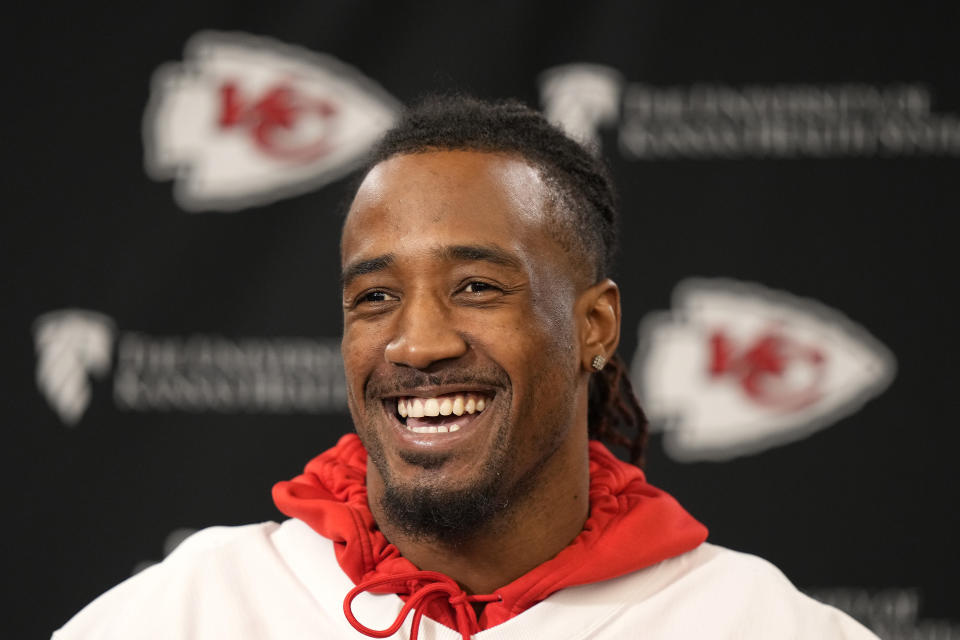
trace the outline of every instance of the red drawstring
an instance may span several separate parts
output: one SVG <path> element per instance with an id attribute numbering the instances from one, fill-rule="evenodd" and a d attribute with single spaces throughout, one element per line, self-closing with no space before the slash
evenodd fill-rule
<path id="1" fill-rule="evenodd" d="M 344 601 L 344 614 L 352 626 L 361 633 L 376 638 L 385 638 L 394 634 L 402 625 L 410 611 L 415 610 L 409 640 L 417 640 L 420 620 L 428 603 L 445 597 L 455 612 L 457 629 L 461 634 L 463 640 L 469 640 L 471 633 L 479 624 L 471 602 L 489 602 L 501 600 L 501 596 L 496 594 L 486 595 L 467 595 L 454 580 L 439 572 L 427 571 L 413 571 L 382 578 L 373 579 L 360 583 L 348 593 Z M 352 612 L 351 603 L 362 592 L 389 583 L 414 582 L 421 581 L 431 581 L 419 589 L 411 589 L 410 596 L 391 626 L 383 630 L 370 629 L 359 622 Z"/>

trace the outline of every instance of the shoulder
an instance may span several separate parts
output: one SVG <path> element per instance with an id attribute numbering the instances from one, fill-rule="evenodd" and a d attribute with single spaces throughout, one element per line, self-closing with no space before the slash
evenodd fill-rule
<path id="1" fill-rule="evenodd" d="M 845 613 L 812 599 L 798 590 L 776 566 L 759 557 L 706 543 L 691 551 L 611 582 L 610 587 L 624 600 L 623 621 L 632 620 L 634 625 L 642 622 L 650 638 L 687 637 L 755 639 L 778 638 L 808 638 L 846 640 L 876 640 L 876 636 Z"/>
<path id="2" fill-rule="evenodd" d="M 750 629 L 753 637 L 837 638 L 842 639 L 876 639 L 875 635 L 841 611 L 819 602 L 800 592 L 778 568 L 763 558 L 706 543 L 687 554 L 689 558 L 678 558 L 681 574 L 672 586 L 677 596 L 695 601 L 698 611 L 715 622 L 732 628 Z"/>
<path id="3" fill-rule="evenodd" d="M 221 557 L 245 551 L 265 544 L 273 532 L 279 528 L 279 524 L 273 521 L 237 526 L 212 526 L 196 532 L 183 540 L 162 563 L 150 567 L 141 573 L 145 574 L 152 569 L 164 566 L 168 571 L 175 568 L 195 566 L 196 562 L 202 560 L 214 561 Z"/>
<path id="4" fill-rule="evenodd" d="M 54 640 L 70 640 L 74 638 L 172 637 L 181 638 L 208 637 L 247 637 L 250 628 L 257 628 L 256 619 L 267 613 L 286 611 L 290 607 L 298 607 L 298 611 L 310 610 L 308 598 L 277 547 L 277 538 L 282 537 L 285 526 L 271 522 L 235 527 L 212 527 L 201 531 L 184 540 L 163 562 L 146 569 L 109 590 L 88 605 L 52 636 Z M 299 637 L 291 628 L 288 637 Z"/>

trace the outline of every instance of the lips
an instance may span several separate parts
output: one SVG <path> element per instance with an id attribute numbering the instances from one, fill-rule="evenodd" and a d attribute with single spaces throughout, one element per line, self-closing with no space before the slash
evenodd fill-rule
<path id="1" fill-rule="evenodd" d="M 475 420 L 487 407 L 493 398 L 489 394 L 478 392 L 458 392 L 431 396 L 400 396 L 392 399 L 397 419 L 403 424 L 407 431 L 420 434 L 442 433 L 455 433 Z"/>

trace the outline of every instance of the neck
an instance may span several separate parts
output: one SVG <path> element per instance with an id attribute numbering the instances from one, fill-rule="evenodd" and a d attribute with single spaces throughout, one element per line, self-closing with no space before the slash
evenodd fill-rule
<path id="1" fill-rule="evenodd" d="M 386 516 L 380 502 L 383 491 L 383 480 L 373 465 L 368 466 L 368 497 L 371 510 L 382 532 L 399 550 L 401 554 L 421 570 L 438 571 L 455 579 L 468 594 L 488 594 L 513 581 L 556 555 L 580 533 L 589 511 L 589 464 L 586 428 L 579 437 L 571 435 L 560 449 L 555 452 L 532 480 L 530 489 L 511 503 L 510 507 L 471 538 L 452 545 L 443 541 L 409 534 Z"/>

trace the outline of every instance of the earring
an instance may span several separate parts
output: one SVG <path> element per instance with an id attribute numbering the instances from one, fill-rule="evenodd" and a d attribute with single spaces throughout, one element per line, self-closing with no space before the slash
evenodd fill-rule
<path id="1" fill-rule="evenodd" d="M 591 365 L 596 371 L 602 370 L 605 365 L 606 360 L 603 356 L 598 354 L 594 356 L 592 360 Z"/>

